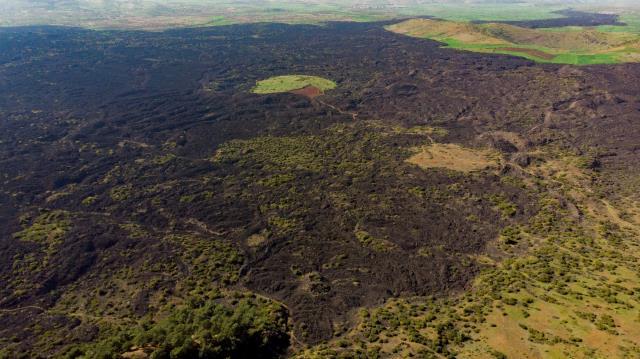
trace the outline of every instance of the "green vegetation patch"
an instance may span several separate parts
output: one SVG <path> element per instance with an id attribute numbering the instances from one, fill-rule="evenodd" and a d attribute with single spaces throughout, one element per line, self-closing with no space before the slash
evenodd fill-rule
<path id="1" fill-rule="evenodd" d="M 318 138 L 310 136 L 292 136 L 290 137 L 260 137 L 247 140 L 233 140 L 224 144 L 219 148 L 214 157 L 214 162 L 222 162 L 235 163 L 241 165 L 254 162 L 262 162 L 266 170 L 294 169 L 318 172 L 322 166 L 321 153 L 316 152 L 320 142 Z M 292 175 L 285 173 L 259 179 L 266 186 L 274 186 L 288 182 Z"/>
<path id="2" fill-rule="evenodd" d="M 336 88 L 336 83 L 330 80 L 315 76 L 299 75 L 285 75 L 283 76 L 279 76 L 273 77 L 257 82 L 257 84 L 252 90 L 253 93 L 260 94 L 266 94 L 287 92 L 302 89 L 308 87 L 314 87 L 323 92 Z"/>
<path id="3" fill-rule="evenodd" d="M 148 320 L 133 328 L 114 328 L 109 336 L 94 343 L 73 347 L 67 353 L 67 357 L 105 358 L 128 357 L 176 358 L 217 358 L 258 357 L 263 354 L 267 357 L 276 357 L 286 349 L 289 343 L 287 312 L 281 305 L 259 298 L 244 298 L 232 305 L 218 302 L 222 298 L 208 298 L 194 298 L 185 305 L 171 311 L 167 317 L 159 321 Z"/>
<path id="4" fill-rule="evenodd" d="M 394 244 L 387 240 L 377 238 L 373 236 L 367 232 L 362 230 L 356 230 L 355 235 L 358 241 L 364 246 L 368 247 L 377 252 L 388 252 L 394 248 Z"/>
<path id="5" fill-rule="evenodd" d="M 64 236 L 70 228 L 71 224 L 68 211 L 52 211 L 40 215 L 32 221 L 30 225 L 25 225 L 24 229 L 14 234 L 14 237 L 23 241 L 34 242 L 42 244 L 53 245 L 58 244 L 62 241 Z M 27 223 L 27 218 L 23 220 Z"/>
<path id="6" fill-rule="evenodd" d="M 227 285 L 236 283 L 239 278 L 239 270 L 244 260 L 241 253 L 231 244 L 223 240 L 216 239 L 193 235 L 175 234 L 165 237 L 169 244 L 179 247 L 176 250 L 183 262 L 188 263 L 189 271 L 193 280 L 204 278 Z"/>

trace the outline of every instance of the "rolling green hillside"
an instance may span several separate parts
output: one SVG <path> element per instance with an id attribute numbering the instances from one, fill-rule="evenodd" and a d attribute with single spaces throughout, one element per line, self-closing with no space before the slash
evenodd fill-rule
<path id="1" fill-rule="evenodd" d="M 640 35 L 628 32 L 614 32 L 599 30 L 595 28 L 571 27 L 543 29 L 533 29 L 498 23 L 476 24 L 465 22 L 460 22 L 424 19 L 413 19 L 386 27 L 389 31 L 420 38 L 427 38 L 443 42 L 449 47 L 462 50 L 486 53 L 510 54 L 527 58 L 540 62 L 562 63 L 579 65 L 633 62 L 640 62 Z"/>

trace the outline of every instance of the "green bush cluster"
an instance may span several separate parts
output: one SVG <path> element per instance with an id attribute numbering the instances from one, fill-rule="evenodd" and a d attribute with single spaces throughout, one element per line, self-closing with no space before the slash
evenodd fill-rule
<path id="1" fill-rule="evenodd" d="M 510 202 L 507 198 L 501 195 L 490 195 L 489 199 L 497 208 L 500 212 L 503 218 L 508 218 L 512 217 L 516 215 L 518 211 L 518 207 L 514 203 Z"/>
<path id="2" fill-rule="evenodd" d="M 42 244 L 51 245 L 58 244 L 62 241 L 64 236 L 71 226 L 70 213 L 66 211 L 56 210 L 41 214 L 31 221 L 23 217 L 23 224 L 24 230 L 14 233 L 14 237 L 23 241 L 34 242 Z"/>
<path id="3" fill-rule="evenodd" d="M 287 312 L 283 307 L 274 303 L 245 297 L 234 305 L 225 305 L 213 299 L 191 301 L 186 305 L 171 312 L 166 318 L 156 322 L 148 321 L 133 329 L 119 331 L 96 343 L 72 348 L 67 353 L 67 358 L 119 358 L 123 354 L 135 348 L 150 352 L 150 357 L 158 359 L 205 358 L 274 358 L 280 356 L 289 344 L 287 320 Z"/>

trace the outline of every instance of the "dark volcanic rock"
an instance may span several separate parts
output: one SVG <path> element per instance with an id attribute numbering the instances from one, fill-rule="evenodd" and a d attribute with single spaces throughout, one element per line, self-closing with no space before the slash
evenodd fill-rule
<path id="1" fill-rule="evenodd" d="M 470 258 L 483 251 L 505 226 L 525 221 L 537 211 L 531 192 L 507 184 L 490 170 L 471 175 L 434 169 L 422 170 L 405 162 L 411 148 L 435 141 L 475 146 L 481 133 L 503 131 L 528 139 L 524 147 L 553 146 L 566 150 L 598 149 L 592 153 L 616 152 L 617 156 L 601 157 L 597 167 L 604 173 L 639 172 L 637 140 L 640 136 L 640 65 L 596 66 L 575 70 L 553 65 L 537 65 L 522 58 L 461 52 L 441 48 L 439 43 L 391 34 L 379 24 L 333 23 L 323 26 L 261 24 L 155 32 L 104 32 L 52 27 L 0 28 L 0 97 L 0 284 L 0 319 L 0 335 L 5 338 L 15 335 L 26 353 L 40 340 L 30 329 L 50 319 L 43 311 L 62 303 L 90 303 L 129 320 L 152 310 L 153 300 L 179 291 L 186 277 L 199 275 L 197 282 L 240 285 L 283 302 L 291 310 L 298 339 L 312 344 L 330 338 L 336 322 L 346 321 L 355 307 L 376 305 L 393 296 L 444 295 L 466 287 L 480 268 Z M 338 88 L 314 99 L 291 93 L 259 96 L 249 92 L 256 80 L 289 73 L 313 74 L 336 80 Z M 202 247 L 191 248 L 170 239 L 174 235 L 197 236 L 200 244 L 225 243 L 242 253 L 242 259 L 210 272 L 198 272 Z M 50 232 L 66 223 L 36 223 L 39 214 L 61 210 L 70 217 L 64 235 L 24 240 L 14 233 L 40 225 Z M 51 356 L 67 344 L 95 338 L 92 326 L 85 322 L 78 336 L 66 335 L 42 356 Z M 518 209 L 513 217 L 503 218 L 488 197 L 508 198 Z M 498 139 L 493 145 L 505 154 L 516 153 L 520 144 Z M 78 327 L 77 318 L 70 315 L 54 318 L 61 329 Z M 636 192 L 634 187 L 611 181 L 612 192 Z M 525 154 L 513 154 L 515 163 L 526 168 L 532 160 Z M 425 126 L 445 129 L 434 139 L 424 133 Z M 248 244 L 249 236 L 263 235 L 257 243 Z"/>

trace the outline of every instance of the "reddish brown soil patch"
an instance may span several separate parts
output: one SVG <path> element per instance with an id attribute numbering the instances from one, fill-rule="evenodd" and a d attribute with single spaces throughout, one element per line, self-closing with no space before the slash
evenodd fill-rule
<path id="1" fill-rule="evenodd" d="M 292 93 L 305 96 L 309 98 L 314 98 L 319 96 L 323 94 L 323 93 L 319 88 L 312 86 L 307 86 L 307 87 L 300 89 L 291 91 L 291 94 Z"/>
<path id="2" fill-rule="evenodd" d="M 526 54 L 540 58 L 546 60 L 552 60 L 556 56 L 539 50 L 523 48 L 507 47 L 504 48 L 499 48 L 496 50 L 502 51 L 517 52 Z"/>

